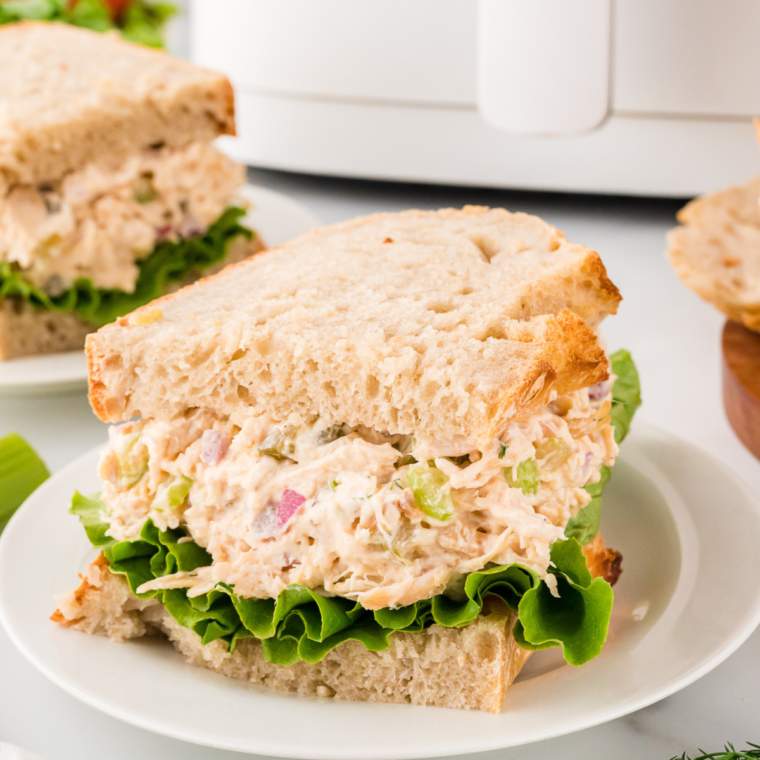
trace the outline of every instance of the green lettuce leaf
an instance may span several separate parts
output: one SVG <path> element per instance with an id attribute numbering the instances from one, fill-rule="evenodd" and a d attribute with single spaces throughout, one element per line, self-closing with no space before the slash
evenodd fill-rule
<path id="1" fill-rule="evenodd" d="M 615 439 L 618 444 L 622 442 L 629 432 L 632 420 L 636 411 L 642 402 L 639 375 L 631 356 L 627 350 L 621 349 L 611 355 L 610 360 L 612 371 L 616 377 L 612 391 L 612 399 L 611 422 L 615 429 Z"/>
<path id="2" fill-rule="evenodd" d="M 0 24 L 27 20 L 58 21 L 100 32 L 118 29 L 125 38 L 148 46 L 161 48 L 164 44 L 164 34 L 166 22 L 177 13 L 177 8 L 169 3 L 150 0 L 132 0 L 120 18 L 114 18 L 108 4 L 100 0 L 79 0 L 73 5 L 66 0 L 0 0 Z"/>
<path id="3" fill-rule="evenodd" d="M 577 515 L 569 520 L 565 530 L 565 537 L 577 539 L 581 544 L 585 544 L 592 540 L 599 531 L 602 505 L 602 494 L 604 486 L 609 480 L 611 475 L 611 468 L 603 465 L 600 472 L 600 478 L 599 482 L 585 486 L 585 490 L 592 496 L 591 501 L 580 510 Z"/>
<path id="4" fill-rule="evenodd" d="M 610 356 L 610 360 L 612 371 L 616 378 L 613 384 L 612 393 L 611 423 L 614 428 L 615 442 L 620 444 L 629 432 L 634 415 L 641 403 L 639 375 L 629 352 L 621 349 Z M 583 545 L 592 540 L 599 530 L 602 505 L 602 492 L 611 475 L 610 467 L 603 466 L 600 473 L 601 477 L 599 482 L 585 486 L 585 490 L 591 495 L 592 499 L 577 515 L 569 520 L 565 530 L 565 537 L 577 539 Z"/>
<path id="5" fill-rule="evenodd" d="M 519 617 L 514 630 L 515 639 L 522 648 L 535 650 L 561 646 L 565 660 L 572 665 L 581 665 L 598 656 L 607 636 L 614 594 L 610 585 L 602 578 L 593 579 L 587 567 L 580 543 L 574 539 L 555 542 L 551 548 L 551 559 L 555 567 L 549 570 L 557 579 L 558 597 L 553 596 L 546 583 L 538 584 L 524 594 L 518 607 Z"/>
<path id="6" fill-rule="evenodd" d="M 105 534 L 109 527 L 108 523 L 103 520 L 103 515 L 107 510 L 107 506 L 101 501 L 99 493 L 88 497 L 82 495 L 77 491 L 72 498 L 72 502 L 69 512 L 78 516 L 93 547 L 102 549 L 116 542 Z"/>
<path id="7" fill-rule="evenodd" d="M 38 308 L 59 311 L 72 312 L 98 327 L 111 322 L 162 295 L 167 285 L 184 280 L 191 272 L 202 271 L 225 259 L 229 242 L 240 235 L 250 239 L 254 233 L 238 222 L 246 213 L 243 209 L 231 207 L 226 210 L 204 235 L 177 241 L 160 241 L 150 255 L 138 262 L 139 272 L 134 292 L 130 293 L 113 289 L 96 289 L 90 279 L 82 278 L 76 280 L 71 288 L 58 296 L 52 297 L 23 278 L 22 274 L 8 262 L 0 262 L 0 298 L 18 297 Z"/>
<path id="8" fill-rule="evenodd" d="M 18 434 L 12 433 L 0 438 L 0 533 L 11 517 L 26 499 L 48 478 L 50 474 L 44 462 L 30 445 Z"/>
<path id="9" fill-rule="evenodd" d="M 240 639 L 253 638 L 261 640 L 264 657 L 274 664 L 316 663 L 345 640 L 358 640 L 370 651 L 386 650 L 395 631 L 420 632 L 435 623 L 448 627 L 462 627 L 472 622 L 482 611 L 486 598 L 496 597 L 519 614 L 518 639 L 527 650 L 560 645 L 568 662 L 578 665 L 597 655 L 606 638 L 613 593 L 604 580 L 592 580 L 579 543 L 574 539 L 554 543 L 551 556 L 554 566 L 549 571 L 555 575 L 563 597 L 556 599 L 536 573 L 518 564 L 490 568 L 467 575 L 461 600 L 441 595 L 401 608 L 371 611 L 346 598 L 325 596 L 299 585 L 290 585 L 275 599 L 244 598 L 224 583 L 206 594 L 190 597 L 185 589 L 137 591 L 144 583 L 180 571 L 190 571 L 211 564 L 212 557 L 181 530 L 160 531 L 150 519 L 145 523 L 138 540 L 114 542 L 105 536 L 106 525 L 101 520 L 106 508 L 97 496 L 87 499 L 76 493 L 71 511 L 80 516 L 92 543 L 103 550 L 112 572 L 124 575 L 133 593 L 143 598 L 157 598 L 179 624 L 198 633 L 204 645 L 221 638 L 232 652 Z"/>
<path id="10" fill-rule="evenodd" d="M 121 33 L 126 39 L 152 47 L 160 48 L 164 45 L 163 35 L 166 22 L 177 13 L 177 9 L 174 5 L 164 2 L 132 2 L 128 7 L 121 21 Z"/>

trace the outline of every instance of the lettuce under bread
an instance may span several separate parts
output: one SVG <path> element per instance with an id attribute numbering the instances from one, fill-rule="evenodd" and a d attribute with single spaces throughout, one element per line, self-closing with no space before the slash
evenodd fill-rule
<path id="1" fill-rule="evenodd" d="M 231 241 L 239 237 L 251 239 L 254 233 L 239 222 L 246 212 L 239 207 L 230 207 L 213 223 L 203 235 L 173 241 L 165 240 L 158 243 L 150 255 L 137 262 L 139 272 L 134 291 L 130 293 L 114 289 L 97 289 L 89 278 L 78 278 L 70 288 L 58 295 L 51 296 L 24 278 L 23 273 L 8 262 L 0 262 L 0 298 L 17 298 L 39 309 L 75 314 L 98 328 L 161 296 L 168 285 L 181 282 L 193 272 L 201 272 L 224 260 Z"/>

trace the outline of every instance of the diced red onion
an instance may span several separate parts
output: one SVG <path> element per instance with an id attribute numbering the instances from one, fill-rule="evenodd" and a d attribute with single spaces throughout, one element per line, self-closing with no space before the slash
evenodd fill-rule
<path id="1" fill-rule="evenodd" d="M 265 536 L 274 536 L 278 531 L 277 508 L 273 502 L 269 502 L 266 506 L 257 516 L 252 525 L 253 532 Z"/>
<path id="2" fill-rule="evenodd" d="M 602 399 L 608 395 L 610 387 L 610 381 L 606 380 L 589 387 L 588 391 L 590 400 L 597 401 Z"/>
<path id="3" fill-rule="evenodd" d="M 156 233 L 158 238 L 162 239 L 168 237 L 173 230 L 173 225 L 164 225 L 156 229 Z"/>
<path id="4" fill-rule="evenodd" d="M 227 452 L 231 441 L 230 435 L 224 431 L 210 429 L 204 431 L 201 442 L 202 448 L 200 457 L 202 462 L 206 464 L 215 465 L 221 461 Z"/>
<path id="5" fill-rule="evenodd" d="M 178 229 L 179 234 L 184 238 L 196 237 L 201 235 L 204 231 L 203 226 L 191 215 L 187 215 L 181 224 Z"/>
<path id="6" fill-rule="evenodd" d="M 593 459 L 593 452 L 587 451 L 585 454 L 584 461 L 582 466 L 581 475 L 581 481 L 584 485 L 587 482 L 590 476 L 590 466 Z"/>
<path id="7" fill-rule="evenodd" d="M 280 498 L 277 510 L 277 526 L 281 531 L 306 500 L 305 497 L 290 489 L 286 489 Z"/>

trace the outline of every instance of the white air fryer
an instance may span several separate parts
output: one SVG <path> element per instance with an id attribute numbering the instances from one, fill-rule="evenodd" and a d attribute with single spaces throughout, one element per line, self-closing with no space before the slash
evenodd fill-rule
<path id="1" fill-rule="evenodd" d="M 760 112 L 760 2 L 756 0 L 190 0 L 192 57 L 199 64 L 225 72 L 236 87 L 239 137 L 226 139 L 225 147 L 238 159 L 255 166 L 341 176 L 531 189 L 674 196 L 688 196 L 744 181 L 760 172 L 760 153 L 750 119 Z"/>

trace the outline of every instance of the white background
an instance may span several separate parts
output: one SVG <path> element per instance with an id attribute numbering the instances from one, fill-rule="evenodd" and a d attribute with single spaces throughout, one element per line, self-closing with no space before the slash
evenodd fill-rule
<path id="1" fill-rule="evenodd" d="M 725 462 L 760 495 L 760 463 L 742 448 L 727 424 L 722 407 L 720 381 L 720 334 L 724 318 L 683 287 L 664 260 L 665 236 L 679 204 L 674 202 L 515 193 L 344 181 L 255 171 L 251 181 L 287 193 L 309 206 L 326 224 L 374 211 L 483 204 L 536 213 L 564 231 L 569 239 L 598 250 L 625 299 L 618 315 L 607 321 L 603 333 L 611 350 L 624 346 L 632 351 L 642 377 L 644 402 L 639 417 L 692 441 Z M 631 760 L 668 758 L 685 750 L 716 749 L 724 742 L 760 741 L 760 633 L 756 633 L 736 654 L 698 683 L 656 705 L 607 725 L 533 746 L 477 755 L 484 760 L 585 760 L 592 758 Z M 46 681 L 23 660 L 0 631 L 0 739 L 21 745 L 51 760 L 133 760 L 139 758 L 198 760 L 231 760 L 242 755 L 188 745 L 121 724 L 81 704 Z M 83 392 L 51 398 L 0 398 L 0 435 L 13 431 L 21 433 L 39 450 L 53 472 L 106 439 L 106 427 L 94 419 Z"/>

